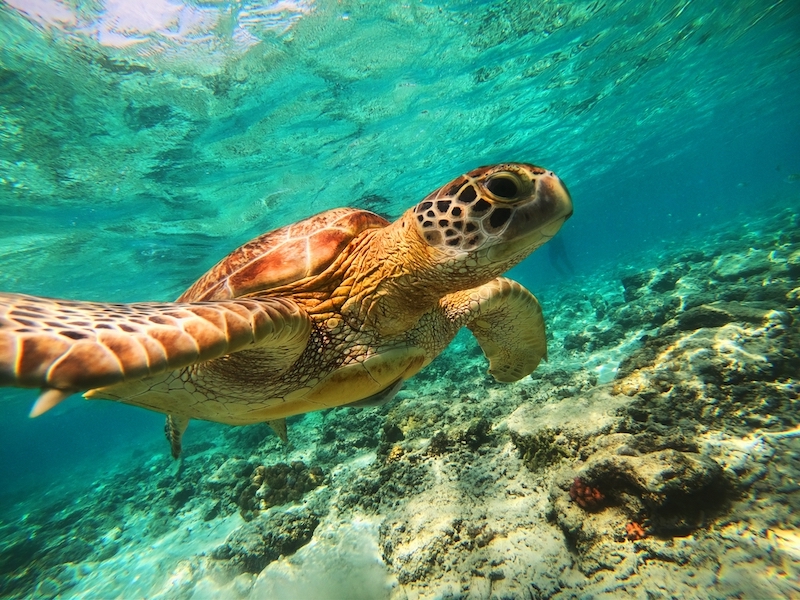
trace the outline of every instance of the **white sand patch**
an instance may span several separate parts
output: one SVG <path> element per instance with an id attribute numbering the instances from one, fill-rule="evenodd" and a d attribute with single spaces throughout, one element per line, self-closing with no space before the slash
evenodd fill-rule
<path id="1" fill-rule="evenodd" d="M 616 409 L 630 402 L 629 398 L 621 394 L 615 396 L 609 393 L 609 388 L 601 387 L 594 390 L 589 395 L 543 404 L 526 403 L 522 405 L 500 424 L 521 435 L 532 435 L 545 428 L 560 430 L 569 429 L 579 431 L 584 435 L 591 435 L 606 430 L 618 420 Z"/>
<path id="2" fill-rule="evenodd" d="M 135 543 L 136 538 L 145 538 L 144 521 L 128 523 L 124 531 L 127 545 L 113 557 L 100 563 L 87 563 L 82 566 L 82 572 L 75 585 L 70 591 L 70 598 L 84 598 L 93 600 L 99 598 L 146 598 L 155 600 L 161 598 L 174 598 L 177 593 L 191 590 L 204 571 L 204 563 L 199 556 L 210 551 L 223 542 L 232 531 L 242 524 L 242 518 L 237 514 L 205 523 L 198 515 L 193 514 L 177 528 L 166 534 L 153 543 Z"/>
<path id="3" fill-rule="evenodd" d="M 380 600 L 388 597 L 397 581 L 389 573 L 382 559 L 378 541 L 379 519 L 365 519 L 357 517 L 351 521 L 333 522 L 320 526 L 311 542 L 289 557 L 271 563 L 258 576 L 250 593 L 249 598 L 294 598 L 308 600 Z"/>

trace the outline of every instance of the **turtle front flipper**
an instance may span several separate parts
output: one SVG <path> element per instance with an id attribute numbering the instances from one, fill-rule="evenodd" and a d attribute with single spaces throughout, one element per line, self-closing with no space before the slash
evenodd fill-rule
<path id="1" fill-rule="evenodd" d="M 521 379 L 534 371 L 542 359 L 547 357 L 545 326 L 541 308 L 535 296 L 520 284 L 512 280 L 500 277 L 476 288 L 454 293 L 444 297 L 441 304 L 448 318 L 457 326 L 466 326 L 473 332 L 490 364 L 489 372 L 499 382 L 512 382 Z"/>
<path id="2" fill-rule="evenodd" d="M 292 301 L 280 298 L 244 299 L 191 303 L 150 303 L 118 304 L 57 300 L 17 294 L 0 294 L 0 385 L 42 389 L 42 393 L 31 412 L 31 416 L 38 416 L 75 392 L 138 380 L 262 345 L 283 346 L 301 352 L 311 331 L 311 323 L 307 314 Z"/>

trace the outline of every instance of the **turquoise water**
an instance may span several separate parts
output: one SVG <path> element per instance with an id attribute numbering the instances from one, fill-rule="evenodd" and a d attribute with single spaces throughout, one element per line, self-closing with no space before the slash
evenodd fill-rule
<path id="1" fill-rule="evenodd" d="M 786 0 L 721 4 L 709 1 L 463 2 L 186 2 L 155 0 L 134 4 L 13 0 L 0 6 L 0 290 L 65 298 L 112 301 L 172 300 L 228 251 L 263 232 L 340 205 L 367 208 L 393 219 L 438 186 L 477 166 L 511 160 L 538 163 L 557 172 L 572 193 L 576 213 L 558 235 L 570 266 L 558 265 L 545 247 L 511 273 L 535 291 L 627 266 L 643 268 L 641 256 L 701 240 L 709 232 L 738 227 L 800 202 L 800 4 Z M 0 493 L 22 490 L 42 480 L 87 477 L 119 462 L 122 450 L 138 449 L 142 461 L 162 445 L 162 417 L 139 409 L 71 399 L 36 421 L 27 417 L 35 392 L 2 389 L 4 417 L 0 423 Z M 223 426 L 192 424 L 193 440 L 221 434 Z M 555 316 L 563 307 L 546 305 L 546 312 Z"/>

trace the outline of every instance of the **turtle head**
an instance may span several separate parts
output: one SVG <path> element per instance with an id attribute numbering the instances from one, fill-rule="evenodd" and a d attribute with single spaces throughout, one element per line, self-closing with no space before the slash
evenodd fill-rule
<path id="1" fill-rule="evenodd" d="M 454 271 L 463 273 L 465 268 L 483 273 L 484 277 L 494 277 L 510 268 L 554 236 L 573 211 L 571 197 L 565 186 L 553 172 L 534 165 L 519 163 L 506 163 L 476 169 L 439 188 L 412 209 L 417 232 L 429 249 L 429 254 L 436 263 Z"/>

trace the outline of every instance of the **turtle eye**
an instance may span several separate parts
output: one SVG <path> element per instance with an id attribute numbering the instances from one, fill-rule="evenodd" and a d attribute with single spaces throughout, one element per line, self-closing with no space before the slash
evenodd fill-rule
<path id="1" fill-rule="evenodd" d="M 488 191 L 498 198 L 506 200 L 510 200 L 516 198 L 520 191 L 520 187 L 516 177 L 510 174 L 501 174 L 490 177 L 486 182 L 485 186 Z"/>

